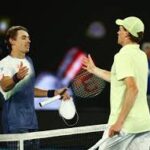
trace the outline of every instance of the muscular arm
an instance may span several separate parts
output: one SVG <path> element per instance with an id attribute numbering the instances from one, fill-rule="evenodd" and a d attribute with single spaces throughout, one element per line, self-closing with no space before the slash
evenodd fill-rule
<path id="1" fill-rule="evenodd" d="M 138 90 L 135 79 L 133 77 L 129 77 L 125 79 L 124 80 L 126 87 L 126 89 L 124 97 L 124 102 L 123 100 L 122 108 L 119 115 L 117 120 L 115 124 L 111 126 L 109 133 L 109 135 L 110 137 L 114 135 L 119 132 L 120 132 L 121 129 L 129 113 L 133 106 L 136 99 L 137 93 L 138 95 Z"/>
<path id="2" fill-rule="evenodd" d="M 3 76 L 2 80 L 1 81 L 1 87 L 5 93 L 6 92 L 7 92 L 12 89 L 15 85 L 16 84 L 12 78 L 8 76 Z"/>
<path id="3" fill-rule="evenodd" d="M 9 76 L 3 76 L 3 77 L 0 83 L 2 88 L 4 92 L 7 92 L 13 88 L 17 83 L 18 82 L 23 79 L 24 79 L 24 78 L 28 73 L 28 69 L 25 65 L 24 67 L 22 62 L 21 61 L 18 72 L 11 77 Z"/>
<path id="4" fill-rule="evenodd" d="M 138 89 L 135 81 L 133 77 L 129 77 L 124 80 L 124 81 L 126 85 L 126 90 L 124 99 L 122 108 L 117 121 L 118 123 L 123 124 L 127 116 L 132 108 L 132 107 L 134 104 L 136 97 L 138 93 Z"/>
<path id="5" fill-rule="evenodd" d="M 36 88 L 34 88 L 34 96 L 37 97 L 50 97 L 58 95 L 62 93 L 66 88 L 62 88 L 54 90 L 44 90 Z M 61 99 L 65 100 L 70 98 L 69 93 L 68 95 L 67 91 L 65 91 L 62 96 L 64 97 Z"/>
<path id="6" fill-rule="evenodd" d="M 39 88 L 34 88 L 34 96 L 37 97 L 47 97 L 48 93 L 47 95 L 48 91 L 47 90 L 37 89 Z"/>
<path id="7" fill-rule="evenodd" d="M 111 72 L 106 70 L 101 69 L 97 67 L 96 66 L 93 72 L 95 75 L 103 79 L 108 82 L 110 82 Z"/>

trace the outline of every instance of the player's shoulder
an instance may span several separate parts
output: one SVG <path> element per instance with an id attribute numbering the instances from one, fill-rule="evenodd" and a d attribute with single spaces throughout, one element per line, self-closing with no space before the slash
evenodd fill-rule
<path id="1" fill-rule="evenodd" d="M 5 57 L 0 61 L 0 64 L 6 64 L 11 62 L 11 57 L 9 55 Z"/>
<path id="2" fill-rule="evenodd" d="M 30 62 L 32 62 L 32 60 L 30 56 L 26 56 L 26 59 Z"/>

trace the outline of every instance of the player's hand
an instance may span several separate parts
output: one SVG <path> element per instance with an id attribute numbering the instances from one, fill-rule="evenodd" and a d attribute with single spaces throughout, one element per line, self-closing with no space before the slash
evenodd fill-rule
<path id="1" fill-rule="evenodd" d="M 29 70 L 25 65 L 24 67 L 22 62 L 21 61 L 18 72 L 17 73 L 17 77 L 20 81 L 21 80 L 28 74 L 28 70 Z"/>
<path id="2" fill-rule="evenodd" d="M 67 100 L 70 99 L 70 96 L 67 91 L 67 88 L 63 88 L 55 90 L 54 95 L 56 96 L 57 95 L 61 95 L 63 100 Z"/>
<path id="3" fill-rule="evenodd" d="M 119 134 L 121 130 L 122 126 L 121 124 L 117 123 L 116 123 L 112 125 L 109 130 L 109 137 L 112 137 Z"/>
<path id="4" fill-rule="evenodd" d="M 84 65 L 81 67 L 91 73 L 93 73 L 96 67 L 90 55 L 87 56 L 89 57 L 84 57 L 82 63 Z"/>

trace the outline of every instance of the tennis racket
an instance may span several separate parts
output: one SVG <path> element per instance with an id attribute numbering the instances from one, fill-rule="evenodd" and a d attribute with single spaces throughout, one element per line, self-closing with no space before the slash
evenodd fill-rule
<path id="1" fill-rule="evenodd" d="M 127 134 L 121 131 L 119 134 L 115 135 L 112 137 L 108 137 L 100 139 L 97 143 L 87 150 L 97 150 L 95 149 L 99 148 L 99 150 L 105 150 L 103 149 L 111 150 L 121 148 L 120 145 L 121 147 L 120 143 L 123 142 L 122 145 L 126 150 L 127 148 L 128 150 L 129 146 L 127 143 L 132 141 L 135 137 L 135 135 L 131 134 Z M 125 143 L 126 141 L 126 145 Z"/>
<path id="2" fill-rule="evenodd" d="M 74 96 L 85 99 L 86 98 L 92 98 L 100 94 L 103 90 L 105 88 L 106 82 L 102 79 L 91 73 L 90 73 L 87 71 L 83 69 L 81 69 L 81 70 L 70 83 L 68 88 L 71 88 L 71 90 Z M 66 89 L 59 95 L 55 96 L 51 98 L 49 98 L 39 103 L 40 106 L 42 107 L 56 100 L 61 99 L 62 96 L 67 89 Z"/>

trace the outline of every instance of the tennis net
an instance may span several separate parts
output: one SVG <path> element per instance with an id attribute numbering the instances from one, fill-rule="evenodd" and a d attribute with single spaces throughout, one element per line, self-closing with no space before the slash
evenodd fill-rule
<path id="1" fill-rule="evenodd" d="M 102 134 L 106 127 L 105 123 L 100 125 L 95 125 L 76 127 L 61 129 L 59 129 L 43 131 L 27 133 L 17 134 L 0 134 L 0 150 L 86 150 L 91 147 L 101 138 Z"/>

